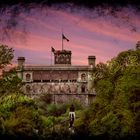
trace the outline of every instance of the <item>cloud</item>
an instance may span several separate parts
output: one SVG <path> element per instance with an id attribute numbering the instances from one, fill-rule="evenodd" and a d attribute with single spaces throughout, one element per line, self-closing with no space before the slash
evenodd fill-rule
<path id="1" fill-rule="evenodd" d="M 7 43 L 10 46 L 14 46 L 15 52 L 15 56 L 14 61 L 16 62 L 17 57 L 22 55 L 26 57 L 27 64 L 50 64 L 51 58 L 50 53 L 52 45 L 57 50 L 62 48 L 62 28 L 64 33 L 70 41 L 68 42 L 64 42 L 64 49 L 72 50 L 72 65 L 87 65 L 88 61 L 87 59 L 89 55 L 95 55 L 97 63 L 101 62 L 105 62 L 115 56 L 120 52 L 129 49 L 133 49 L 134 45 L 140 38 L 140 16 L 134 15 L 133 11 L 128 11 L 130 16 L 129 23 L 121 18 L 116 18 L 110 15 L 105 16 L 99 16 L 95 10 L 88 10 L 82 11 L 82 9 L 75 10 L 73 6 L 74 11 L 52 7 L 44 7 L 42 10 L 37 8 L 32 9 L 28 14 L 23 12 L 19 14 L 19 23 L 26 25 L 27 34 L 24 33 L 20 26 L 15 29 L 13 34 L 14 42 L 7 41 L 3 41 L 3 43 Z M 136 26 L 136 31 L 132 33 L 131 26 L 131 22 L 135 28 Z M 123 9 L 122 12 L 118 13 L 118 17 L 121 16 L 123 17 Z M 23 36 L 23 39 L 20 43 L 20 40 Z M 27 39 L 24 42 L 24 37 Z"/>

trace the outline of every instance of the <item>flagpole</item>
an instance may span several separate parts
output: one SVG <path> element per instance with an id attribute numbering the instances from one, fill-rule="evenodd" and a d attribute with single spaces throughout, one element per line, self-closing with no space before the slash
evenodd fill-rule
<path id="1" fill-rule="evenodd" d="M 63 26 L 62 28 L 62 52 L 63 50 Z"/>
<path id="2" fill-rule="evenodd" d="M 63 32 L 62 34 L 62 52 L 63 50 Z"/>

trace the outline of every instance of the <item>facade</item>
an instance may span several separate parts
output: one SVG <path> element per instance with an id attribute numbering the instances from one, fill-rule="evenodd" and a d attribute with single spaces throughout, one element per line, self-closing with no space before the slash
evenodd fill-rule
<path id="1" fill-rule="evenodd" d="M 29 96 L 33 97 L 37 97 L 42 94 L 46 94 L 51 95 L 52 99 L 52 102 L 57 103 L 61 103 L 72 100 L 77 100 L 86 105 L 93 101 L 95 97 L 95 93 L 92 87 L 92 68 L 95 67 L 95 56 L 89 56 L 87 62 L 88 60 L 88 65 L 81 66 L 77 65 L 75 66 L 71 64 L 71 55 L 72 55 L 71 51 L 67 50 L 56 50 L 52 47 L 52 51 L 54 55 L 54 64 L 52 65 L 40 66 L 33 66 L 25 65 L 25 58 L 23 57 L 18 57 L 18 64 L 17 71 L 18 77 L 22 79 L 22 81 L 26 83 L 25 84 L 22 89 L 23 89 L 23 92 Z"/>

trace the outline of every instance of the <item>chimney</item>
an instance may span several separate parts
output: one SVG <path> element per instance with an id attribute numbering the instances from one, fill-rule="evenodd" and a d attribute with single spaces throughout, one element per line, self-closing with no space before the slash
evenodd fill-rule
<path id="1" fill-rule="evenodd" d="M 21 68 L 24 66 L 25 62 L 25 57 L 18 57 L 17 62 L 18 60 L 18 67 Z"/>
<path id="2" fill-rule="evenodd" d="M 136 49 L 140 49 L 140 41 L 138 41 L 136 45 Z"/>
<path id="3" fill-rule="evenodd" d="M 95 67 L 95 63 L 96 57 L 94 56 L 88 56 L 88 65 L 94 67 Z"/>

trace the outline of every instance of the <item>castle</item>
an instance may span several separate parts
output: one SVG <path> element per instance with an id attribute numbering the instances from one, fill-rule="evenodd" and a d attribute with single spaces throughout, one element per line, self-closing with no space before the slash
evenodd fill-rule
<path id="1" fill-rule="evenodd" d="M 52 52 L 54 55 L 54 64 L 52 65 L 40 66 L 33 66 L 25 65 L 25 58 L 23 57 L 18 57 L 17 61 L 18 61 L 17 73 L 19 78 L 21 78 L 24 83 L 25 81 L 25 84 L 22 89 L 25 94 L 34 98 L 42 94 L 46 93 L 53 96 L 52 101 L 54 103 L 62 103 L 71 100 L 75 100 L 75 99 L 86 105 L 90 104 L 95 98 L 96 95 L 94 90 L 92 87 L 92 70 L 95 66 L 95 62 L 96 58 L 95 56 L 88 56 L 88 65 L 82 65 L 84 66 L 78 65 L 73 65 L 71 64 L 72 52 L 69 50 L 55 50 L 52 46 Z"/>

